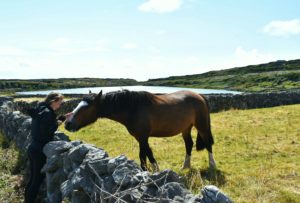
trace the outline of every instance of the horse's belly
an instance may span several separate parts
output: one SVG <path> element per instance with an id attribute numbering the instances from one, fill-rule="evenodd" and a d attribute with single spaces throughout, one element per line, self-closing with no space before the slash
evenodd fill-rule
<path id="1" fill-rule="evenodd" d="M 150 125 L 150 136 L 157 137 L 164 137 L 173 136 L 181 133 L 185 131 L 194 125 L 196 112 L 193 105 L 184 103 L 184 101 L 180 102 L 179 101 L 173 104 L 156 106 L 149 110 L 148 114 L 149 114 L 148 120 Z"/>
<path id="2" fill-rule="evenodd" d="M 160 123 L 154 126 L 152 126 L 152 130 L 151 131 L 150 136 L 155 137 L 168 137 L 176 135 L 181 133 L 190 127 L 193 124 L 190 122 L 186 122 L 182 121 L 181 123 Z"/>

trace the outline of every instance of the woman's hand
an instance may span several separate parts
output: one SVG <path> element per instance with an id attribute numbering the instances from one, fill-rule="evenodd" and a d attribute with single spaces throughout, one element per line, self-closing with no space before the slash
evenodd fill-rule
<path id="1" fill-rule="evenodd" d="M 69 120 L 70 118 L 71 117 L 75 114 L 72 112 L 68 112 L 70 113 L 65 114 L 66 120 Z"/>

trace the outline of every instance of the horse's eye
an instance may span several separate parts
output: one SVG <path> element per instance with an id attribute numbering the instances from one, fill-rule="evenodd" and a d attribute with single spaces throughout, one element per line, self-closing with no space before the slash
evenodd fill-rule
<path id="1" fill-rule="evenodd" d="M 93 103 L 92 102 L 92 99 L 87 97 L 82 99 L 84 100 L 82 101 L 84 101 L 89 104 Z"/>

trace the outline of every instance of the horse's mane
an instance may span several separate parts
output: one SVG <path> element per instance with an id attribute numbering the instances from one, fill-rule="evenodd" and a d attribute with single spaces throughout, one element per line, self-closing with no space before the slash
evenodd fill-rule
<path id="1" fill-rule="evenodd" d="M 112 113 L 126 111 L 132 112 L 142 106 L 146 106 L 150 105 L 154 103 L 154 95 L 148 92 L 144 91 L 138 91 L 120 90 L 122 91 L 117 91 L 108 93 L 103 95 L 102 100 L 103 109 L 106 113 Z"/>

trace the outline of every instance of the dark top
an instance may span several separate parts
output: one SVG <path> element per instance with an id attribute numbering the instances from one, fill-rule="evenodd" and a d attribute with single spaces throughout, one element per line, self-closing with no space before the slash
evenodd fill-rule
<path id="1" fill-rule="evenodd" d="M 32 118 L 31 130 L 32 142 L 30 146 L 31 149 L 39 151 L 42 151 L 44 145 L 53 140 L 54 136 L 54 132 L 57 130 L 58 126 L 56 118 L 56 115 L 52 108 L 47 104 L 43 102 L 39 104 L 37 108 L 33 109 L 31 109 L 29 113 Z"/>

